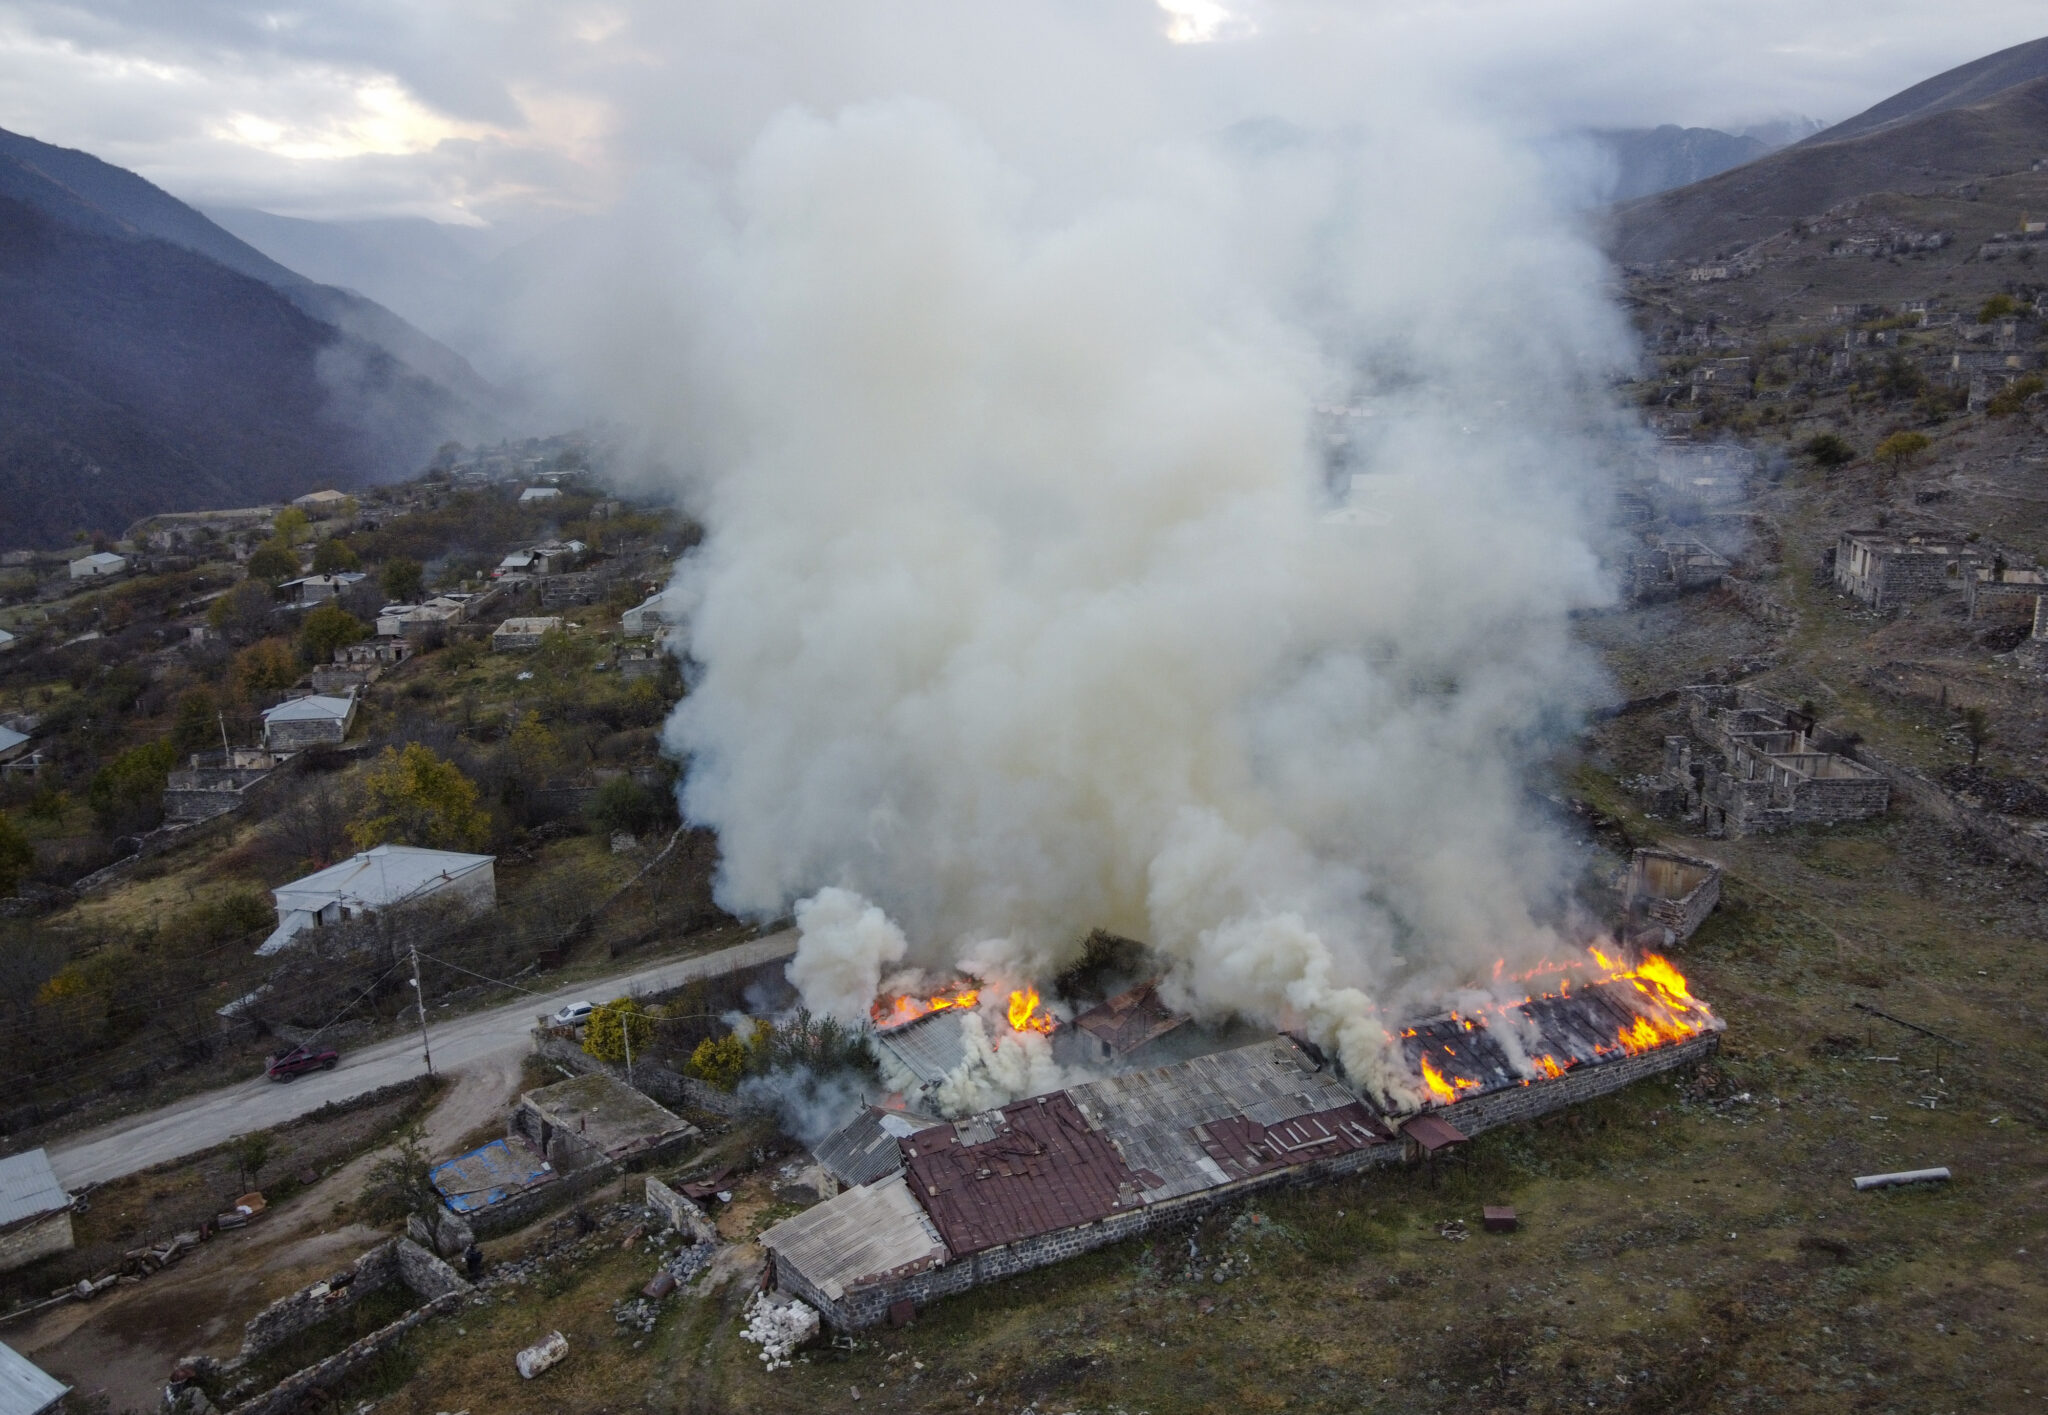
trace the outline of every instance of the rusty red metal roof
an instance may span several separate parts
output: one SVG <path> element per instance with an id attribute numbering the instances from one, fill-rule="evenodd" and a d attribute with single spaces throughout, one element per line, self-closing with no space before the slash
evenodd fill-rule
<path id="1" fill-rule="evenodd" d="M 1450 1146 L 1465 1143 L 1469 1138 L 1450 1123 L 1433 1114 L 1423 1113 L 1411 1117 L 1401 1125 L 1402 1133 L 1422 1146 L 1425 1151 L 1432 1153 Z"/>
<path id="2" fill-rule="evenodd" d="M 1245 1115 L 1230 1116 L 1195 1127 L 1193 1132 L 1208 1157 L 1233 1181 L 1270 1171 L 1367 1148 L 1390 1137 L 1364 1105 L 1355 1103 L 1263 1124 Z"/>
<path id="3" fill-rule="evenodd" d="M 950 1125 L 923 1131 L 900 1140 L 911 1190 L 956 1258 L 1040 1234 L 1095 1221 L 1138 1202 L 1136 1181 L 1106 1136 L 1092 1127 L 1064 1092 L 1026 1100 Z"/>
<path id="4" fill-rule="evenodd" d="M 1073 1025 L 1094 1037 L 1106 1047 L 1112 1057 L 1120 1057 L 1180 1026 L 1188 1018 L 1169 1009 L 1159 997 L 1153 984 L 1147 982 L 1109 999 L 1075 1018 Z"/>

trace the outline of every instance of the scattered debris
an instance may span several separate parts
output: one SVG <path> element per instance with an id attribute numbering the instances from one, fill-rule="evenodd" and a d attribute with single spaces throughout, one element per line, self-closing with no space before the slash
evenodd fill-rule
<path id="1" fill-rule="evenodd" d="M 1951 1172 L 1946 1166 L 1926 1169 L 1856 1177 L 1853 1181 L 1854 1188 L 1859 1191 L 1929 1182 L 1945 1182 L 1951 1180 Z"/>
<path id="2" fill-rule="evenodd" d="M 568 1340 L 558 1329 L 541 1341 L 517 1353 L 515 1363 L 522 1378 L 530 1380 L 565 1359 L 568 1353 Z"/>
<path id="3" fill-rule="evenodd" d="M 799 1300 L 778 1301 L 773 1294 L 761 1293 L 756 1295 L 749 1307 L 747 1324 L 741 1331 L 742 1338 L 761 1347 L 761 1358 L 769 1371 L 789 1367 L 794 1351 L 819 1335 L 821 1324 L 819 1313 Z"/>
<path id="4" fill-rule="evenodd" d="M 1453 1219 L 1440 1224 L 1437 1229 L 1439 1236 L 1448 1240 L 1457 1241 L 1463 1241 L 1469 1237 L 1469 1230 L 1466 1224 L 1461 1220 Z"/>

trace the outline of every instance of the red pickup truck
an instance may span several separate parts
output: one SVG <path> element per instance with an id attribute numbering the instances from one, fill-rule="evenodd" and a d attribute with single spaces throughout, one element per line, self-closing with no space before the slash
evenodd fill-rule
<path id="1" fill-rule="evenodd" d="M 301 1074 L 317 1069 L 331 1069 L 338 1063 L 338 1051 L 301 1045 L 271 1056 L 267 1062 L 266 1076 L 274 1081 L 289 1082 Z"/>

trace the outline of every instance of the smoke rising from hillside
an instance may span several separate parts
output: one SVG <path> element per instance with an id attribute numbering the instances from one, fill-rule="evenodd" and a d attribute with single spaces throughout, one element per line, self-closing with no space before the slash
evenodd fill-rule
<path id="1" fill-rule="evenodd" d="M 948 110 L 904 100 L 776 121 L 725 186 L 682 184 L 643 209 L 606 267 L 668 272 L 659 286 L 579 287 L 591 366 L 660 446 L 691 449 L 687 501 L 708 529 L 676 582 L 699 672 L 666 735 L 691 762 L 683 804 L 722 839 L 721 903 L 744 916 L 798 915 L 804 938 L 792 975 L 812 1007 L 853 1019 L 901 969 L 1043 980 L 1097 927 L 1147 940 L 1173 961 L 1170 995 L 1202 1011 L 1241 1010 L 1334 1043 L 1360 1078 L 1391 1086 L 1378 1007 L 1483 979 L 1495 960 L 1543 952 L 1562 906 L 1565 856 L 1527 809 L 1527 778 L 1591 687 L 1565 615 L 1608 594 L 1586 539 L 1595 468 L 1614 438 L 1598 382 L 1627 350 L 1619 322 L 1599 295 L 1600 258 L 1542 198 L 1538 170 L 1484 132 L 1440 117 L 1326 136 L 1252 126 L 1152 156 L 1127 193 L 1062 209 Z"/>

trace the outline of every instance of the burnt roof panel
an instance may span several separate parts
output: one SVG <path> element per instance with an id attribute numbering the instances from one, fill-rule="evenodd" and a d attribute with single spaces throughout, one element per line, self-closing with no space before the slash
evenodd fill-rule
<path id="1" fill-rule="evenodd" d="M 1065 1092 L 1015 1103 L 970 1119 L 972 1123 L 923 1131 L 900 1142 L 911 1192 L 928 1213 L 951 1254 L 959 1256 L 1107 1217 L 1136 1185 L 1115 1148 L 1083 1115 Z M 971 1143 L 963 1139 L 962 1131 L 987 1138 Z"/>

